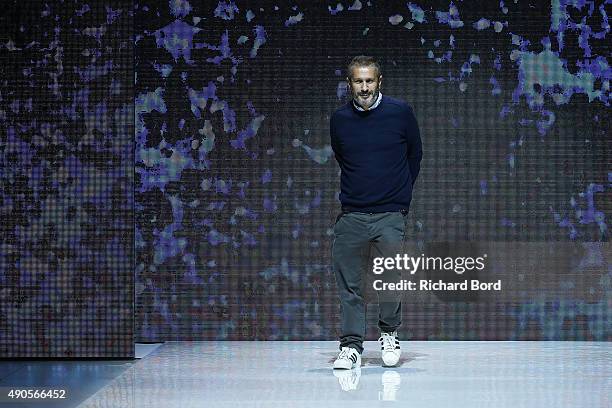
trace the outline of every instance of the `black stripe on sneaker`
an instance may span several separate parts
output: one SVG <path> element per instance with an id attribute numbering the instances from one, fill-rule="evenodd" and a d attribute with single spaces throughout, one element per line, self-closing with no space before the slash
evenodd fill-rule
<path id="1" fill-rule="evenodd" d="M 353 354 L 349 357 L 350 359 L 353 363 L 356 363 L 357 359 L 355 355 Z"/>

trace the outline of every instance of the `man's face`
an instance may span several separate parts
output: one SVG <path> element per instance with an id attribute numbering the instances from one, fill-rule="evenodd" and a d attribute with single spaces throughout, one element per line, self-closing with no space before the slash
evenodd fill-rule
<path id="1" fill-rule="evenodd" d="M 352 75 L 347 79 L 352 96 L 356 103 L 366 110 L 375 102 L 378 97 L 380 87 L 382 80 L 382 75 L 377 76 L 378 73 L 376 67 L 372 66 L 357 66 L 352 69 Z"/>

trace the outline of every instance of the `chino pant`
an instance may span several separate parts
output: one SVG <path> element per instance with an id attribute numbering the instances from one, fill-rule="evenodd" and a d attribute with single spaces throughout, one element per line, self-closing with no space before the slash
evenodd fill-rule
<path id="1" fill-rule="evenodd" d="M 407 210 L 393 212 L 376 213 L 344 212 L 337 217 L 334 227 L 334 238 L 332 248 L 332 262 L 341 304 L 341 324 L 340 347 L 352 347 L 362 352 L 366 329 L 366 303 L 364 299 L 364 290 L 370 290 L 363 283 L 380 277 L 374 275 L 371 260 L 376 257 L 394 257 L 401 252 L 406 230 Z M 401 296 L 395 292 L 377 292 L 379 307 L 379 320 L 378 325 L 381 331 L 392 332 L 401 325 Z M 385 272 L 385 280 L 397 281 L 401 279 L 397 270 Z"/>

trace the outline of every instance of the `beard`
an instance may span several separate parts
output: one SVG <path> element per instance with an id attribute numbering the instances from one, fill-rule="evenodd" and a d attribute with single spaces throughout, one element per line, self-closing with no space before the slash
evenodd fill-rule
<path id="1" fill-rule="evenodd" d="M 356 92 L 353 96 L 358 105 L 362 106 L 364 108 L 368 108 L 372 105 L 373 105 L 377 98 L 378 98 L 379 90 L 375 90 L 367 93 Z"/>

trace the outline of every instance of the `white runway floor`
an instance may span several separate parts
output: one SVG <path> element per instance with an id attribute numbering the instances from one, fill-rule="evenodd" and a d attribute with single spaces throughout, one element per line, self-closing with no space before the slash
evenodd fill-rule
<path id="1" fill-rule="evenodd" d="M 399 368 L 382 368 L 378 342 L 366 342 L 361 369 L 336 373 L 330 368 L 337 351 L 337 342 L 308 341 L 284 342 L 167 342 L 146 357 L 136 362 L 110 383 L 82 403 L 79 407 L 318 407 L 365 407 L 386 406 L 394 400 L 401 407 L 510 407 L 514 408 L 527 407 L 612 407 L 612 343 L 575 342 L 402 342 L 403 352 Z"/>

